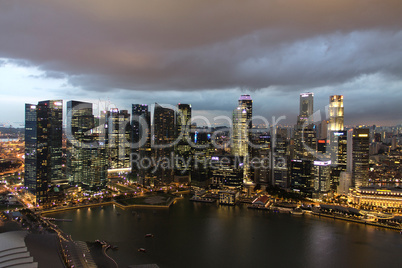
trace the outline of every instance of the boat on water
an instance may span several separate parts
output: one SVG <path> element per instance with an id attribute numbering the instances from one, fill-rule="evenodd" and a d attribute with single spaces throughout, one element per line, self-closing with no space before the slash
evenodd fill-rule
<path id="1" fill-rule="evenodd" d="M 146 238 L 150 238 L 154 237 L 154 235 L 149 233 L 145 235 Z"/>
<path id="2" fill-rule="evenodd" d="M 138 252 L 141 252 L 146 253 L 146 249 L 144 248 L 140 248 L 139 247 Z"/>
<path id="3" fill-rule="evenodd" d="M 303 215 L 304 213 L 305 212 L 301 209 L 299 208 L 295 208 L 293 209 L 289 212 L 293 215 Z"/>

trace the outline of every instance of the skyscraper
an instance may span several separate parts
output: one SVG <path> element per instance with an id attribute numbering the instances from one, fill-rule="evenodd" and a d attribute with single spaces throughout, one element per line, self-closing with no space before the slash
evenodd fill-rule
<path id="1" fill-rule="evenodd" d="M 251 154 L 251 148 L 249 148 L 249 142 L 251 133 L 250 131 L 252 127 L 252 104 L 253 102 L 250 95 L 241 95 L 238 101 L 238 106 L 233 112 L 233 121 L 232 144 L 232 154 L 236 156 L 244 157 L 244 178 L 245 182 L 251 182 L 249 166 L 249 157 Z"/>
<path id="2" fill-rule="evenodd" d="M 347 168 L 347 131 L 331 131 L 330 134 L 330 152 L 332 165 L 331 180 L 331 190 L 336 191 L 338 187 L 340 179 L 341 172 L 345 172 Z"/>
<path id="3" fill-rule="evenodd" d="M 314 93 L 309 92 L 307 93 L 301 93 L 300 96 L 300 103 L 298 120 L 298 124 L 301 125 L 306 121 L 308 120 L 310 116 L 312 116 L 314 111 L 313 108 L 314 108 L 313 103 L 314 97 Z"/>
<path id="4" fill-rule="evenodd" d="M 313 111 L 313 105 L 314 93 L 300 93 L 300 110 L 299 114 L 297 118 L 297 123 L 295 127 L 295 137 L 294 135 L 295 143 L 295 159 L 301 159 L 305 158 L 314 159 L 316 153 L 317 139 L 317 133 L 316 128 L 312 119 Z"/>
<path id="5" fill-rule="evenodd" d="M 156 103 L 155 102 L 154 113 L 152 139 L 152 144 L 154 157 L 155 161 L 160 164 L 156 170 L 155 174 L 156 178 L 155 184 L 159 184 L 159 185 L 171 183 L 173 180 L 173 171 L 174 173 L 173 165 L 174 163 L 169 162 L 171 155 L 174 151 L 175 131 L 175 111 L 172 109 L 163 107 Z"/>
<path id="6" fill-rule="evenodd" d="M 142 167 L 139 163 L 145 159 L 151 159 L 151 119 L 149 110 L 147 104 L 132 104 L 132 118 L 131 122 L 132 130 L 131 149 L 132 155 L 132 161 L 136 162 L 132 163 L 132 173 L 136 175 L 139 183 L 143 185 L 149 186 L 151 184 L 152 176 L 149 169 Z"/>
<path id="7" fill-rule="evenodd" d="M 191 104 L 180 104 L 180 102 L 177 106 L 176 121 L 176 135 L 178 138 L 181 134 L 182 135 L 181 140 L 187 140 L 189 139 L 191 124 L 191 113 L 192 115 L 191 108 Z"/>
<path id="8" fill-rule="evenodd" d="M 99 134 L 94 130 L 95 126 L 95 122 L 91 103 L 75 101 L 69 101 L 67 104 L 67 126 L 66 130 L 67 134 L 67 163 L 66 172 L 67 178 L 71 184 L 82 184 L 88 188 L 99 186 L 106 182 L 107 176 L 107 169 L 108 165 L 107 160 L 107 151 L 105 146 L 100 139 Z"/>
<path id="9" fill-rule="evenodd" d="M 329 118 L 328 131 L 342 131 L 344 128 L 344 110 L 343 99 L 343 95 L 332 95 L 331 97 L 330 95 L 329 112 Z"/>
<path id="10" fill-rule="evenodd" d="M 148 105 L 146 104 L 132 104 L 132 117 L 131 121 L 132 131 L 132 136 L 131 141 L 134 146 L 133 149 L 137 150 L 141 147 L 146 146 L 144 145 L 146 144 L 141 144 L 141 139 L 144 139 L 149 137 L 150 133 L 150 113 L 148 109 Z M 143 142 L 147 143 L 145 142 L 149 142 L 149 140 Z M 138 146 L 134 144 L 139 143 Z"/>
<path id="11" fill-rule="evenodd" d="M 109 168 L 111 169 L 130 168 L 131 166 L 130 159 L 131 147 L 129 142 L 131 129 L 130 128 L 130 115 L 127 110 L 123 110 L 119 111 L 116 107 L 107 112 L 107 140 L 109 160 Z"/>
<path id="12" fill-rule="evenodd" d="M 191 147 L 189 143 L 190 136 L 191 120 L 191 104 L 177 104 L 176 123 L 176 138 L 179 140 L 175 146 L 175 157 L 176 161 L 175 166 L 175 177 L 182 182 L 188 182 L 191 169 L 191 165 L 189 160 L 191 156 Z"/>
<path id="13" fill-rule="evenodd" d="M 24 183 L 28 188 L 36 197 L 37 203 L 48 203 L 48 196 L 49 186 L 59 184 L 64 182 L 62 172 L 62 117 L 63 105 L 62 100 L 39 101 L 38 105 L 25 104 L 25 122 L 26 120 L 25 130 L 27 135 L 26 148 L 26 157 L 28 160 L 25 167 L 26 174 Z"/>
<path id="14" fill-rule="evenodd" d="M 247 156 L 248 154 L 249 129 L 251 129 L 252 125 L 251 119 L 252 117 L 252 100 L 250 95 L 241 95 L 238 101 L 238 106 L 233 112 L 233 125 L 232 148 L 232 154 L 240 156 Z"/>
<path id="15" fill-rule="evenodd" d="M 314 161 L 314 176 L 315 174 L 314 183 L 314 188 L 318 197 L 322 197 L 323 195 L 328 193 L 330 191 L 331 183 L 330 185 L 331 165 L 331 161 Z"/>
<path id="16" fill-rule="evenodd" d="M 24 186 L 27 187 L 28 191 L 32 193 L 36 193 L 36 189 L 37 175 L 36 176 L 37 168 L 37 105 L 29 104 L 25 104 L 25 175 Z"/>
<path id="17" fill-rule="evenodd" d="M 353 160 L 352 167 L 353 165 L 352 178 L 352 182 L 355 187 L 366 186 L 368 185 L 369 160 L 369 129 L 354 129 L 353 134 Z"/>
<path id="18" fill-rule="evenodd" d="M 302 159 L 295 159 L 290 161 L 290 168 L 291 186 L 293 190 L 299 191 L 303 195 L 310 197 L 312 197 L 312 193 L 314 192 L 314 169 L 313 160 L 306 159 L 300 160 Z"/>

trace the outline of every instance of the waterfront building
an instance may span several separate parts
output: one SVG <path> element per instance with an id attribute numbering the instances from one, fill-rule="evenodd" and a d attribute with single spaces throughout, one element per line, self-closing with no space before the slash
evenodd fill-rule
<path id="1" fill-rule="evenodd" d="M 259 197 L 254 200 L 253 200 L 252 204 L 257 207 L 267 207 L 269 204 L 269 197 L 265 195 Z"/>
<path id="2" fill-rule="evenodd" d="M 89 188 L 102 186 L 106 182 L 108 165 L 107 158 L 107 152 L 106 147 L 95 127 L 95 119 L 93 113 L 92 103 L 89 103 L 77 101 L 69 101 L 67 104 L 67 126 L 66 130 L 67 134 L 67 144 L 66 175 L 70 184 L 74 185 L 81 184 Z"/>
<path id="3" fill-rule="evenodd" d="M 239 156 L 227 155 L 223 156 L 215 155 L 211 157 L 210 167 L 211 171 L 211 185 L 216 188 L 225 187 L 233 189 L 241 189 L 243 185 L 244 165 L 244 158 Z"/>
<path id="4" fill-rule="evenodd" d="M 303 195 L 310 197 L 312 197 L 312 193 L 314 192 L 314 169 L 313 160 L 309 159 L 294 159 L 290 161 L 291 165 L 290 164 L 290 169 L 291 189 L 297 192 L 299 192 Z"/>
<path id="5" fill-rule="evenodd" d="M 219 202 L 220 204 L 231 205 L 235 205 L 239 197 L 239 193 L 238 191 L 226 190 L 224 191 L 219 191 Z"/>
<path id="6" fill-rule="evenodd" d="M 331 161 L 329 160 L 327 161 L 314 161 L 314 188 L 316 195 L 316 196 L 321 197 L 326 194 L 328 194 L 331 188 L 330 180 L 331 172 Z"/>
<path id="7" fill-rule="evenodd" d="M 25 165 L 25 169 L 26 173 L 24 183 L 28 190 L 36 196 L 36 203 L 48 203 L 48 194 L 50 186 L 64 183 L 62 171 L 62 118 L 63 104 L 62 100 L 48 100 L 39 102 L 37 105 L 29 104 L 25 104 L 25 122 L 26 120 L 25 130 L 27 135 L 25 156 L 28 160 Z"/>
<path id="8" fill-rule="evenodd" d="M 402 188 L 392 188 L 370 187 L 356 187 L 351 193 L 348 198 L 348 201 L 354 203 L 354 204 L 365 205 L 376 207 L 392 209 L 392 208 L 402 210 Z"/>
<path id="9" fill-rule="evenodd" d="M 211 140 L 212 134 L 209 129 L 193 129 L 190 134 L 191 138 L 192 145 L 191 152 L 192 157 L 191 166 L 191 171 L 190 182 L 192 187 L 206 188 L 211 185 L 210 170 L 210 164 L 212 155 L 215 154 L 215 149 L 213 145 Z"/>
<path id="10" fill-rule="evenodd" d="M 36 193 L 36 189 L 37 175 L 36 176 L 37 168 L 37 105 L 31 104 L 25 104 L 25 169 L 24 186 L 27 187 L 28 191 L 32 193 Z"/>

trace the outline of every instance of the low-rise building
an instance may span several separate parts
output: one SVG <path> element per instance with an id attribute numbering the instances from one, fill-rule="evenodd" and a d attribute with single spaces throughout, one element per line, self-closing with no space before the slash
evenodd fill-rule
<path id="1" fill-rule="evenodd" d="M 402 188 L 391 188 L 369 187 L 360 187 L 357 189 L 352 191 L 349 195 L 349 202 L 361 205 L 366 205 L 378 207 L 391 208 L 395 208 L 402 209 Z"/>
<path id="2" fill-rule="evenodd" d="M 239 192 L 237 191 L 231 191 L 227 190 L 229 191 L 219 191 L 219 203 L 222 204 L 231 205 L 235 205 L 237 200 L 239 196 Z"/>

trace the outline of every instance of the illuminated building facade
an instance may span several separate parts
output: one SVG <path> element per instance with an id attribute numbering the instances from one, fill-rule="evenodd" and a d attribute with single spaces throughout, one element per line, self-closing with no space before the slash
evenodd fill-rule
<path id="1" fill-rule="evenodd" d="M 314 93 L 307 92 L 309 93 L 301 93 L 300 96 L 299 117 L 298 115 L 298 125 L 302 125 L 313 115 L 314 109 Z M 307 123 L 311 123 L 313 122 L 309 122 Z"/>
<path id="2" fill-rule="evenodd" d="M 234 156 L 230 155 L 224 156 L 219 156 L 215 155 L 211 157 L 211 184 L 216 187 L 220 187 L 223 186 L 229 188 L 236 189 L 240 189 L 243 185 L 243 178 L 244 170 L 243 172 L 244 166 L 243 157 Z"/>
<path id="3" fill-rule="evenodd" d="M 214 147 L 212 146 L 211 135 L 212 135 L 208 130 L 204 131 L 198 130 L 193 130 L 190 134 L 193 145 L 191 154 L 193 157 L 191 164 L 191 177 L 190 175 L 191 186 L 202 188 L 206 188 L 210 186 L 211 182 L 210 175 L 210 165 L 211 157 L 214 153 Z"/>
<path id="4" fill-rule="evenodd" d="M 348 201 L 356 204 L 363 205 L 367 205 L 376 207 L 387 208 L 391 208 L 402 209 L 402 190 L 399 188 L 390 188 L 368 187 L 359 187 L 352 191 L 348 198 Z"/>
<path id="5" fill-rule="evenodd" d="M 28 188 L 36 197 L 37 203 L 48 203 L 49 186 L 56 185 L 64 182 L 62 174 L 62 120 L 63 104 L 62 100 L 48 100 L 39 102 L 37 105 L 30 104 L 26 104 L 25 116 L 26 124 L 25 129 L 27 136 L 26 149 L 26 157 L 28 158 L 25 169 L 27 173 L 25 179 L 24 183 Z"/>
<path id="6" fill-rule="evenodd" d="M 92 103 L 81 102 L 77 101 L 69 101 L 67 104 L 67 158 L 66 173 L 69 183 L 73 185 L 80 184 L 90 188 L 100 186 L 106 182 L 108 165 L 107 158 L 107 150 L 102 138 L 95 129 L 95 121 L 92 107 Z"/>
<path id="7" fill-rule="evenodd" d="M 299 114 L 297 118 L 297 123 L 295 127 L 295 134 L 294 138 L 295 144 L 295 158 L 298 159 L 306 159 L 304 158 L 314 159 L 316 154 L 317 138 L 317 134 L 316 127 L 312 122 L 314 93 L 300 93 L 300 109 Z"/>
<path id="8" fill-rule="evenodd" d="M 183 182 L 188 181 L 191 169 L 191 163 L 187 161 L 191 158 L 191 146 L 189 142 L 190 137 L 191 123 L 191 104 L 177 104 L 176 121 L 176 137 L 178 140 L 177 144 L 175 144 L 175 154 L 176 158 L 175 169 L 175 179 L 179 180 Z"/>
<path id="9" fill-rule="evenodd" d="M 252 120 L 252 100 L 250 95 L 241 95 L 238 101 L 238 106 L 233 112 L 233 119 L 232 154 L 234 155 L 243 156 L 247 156 L 249 152 L 248 153 L 249 130 L 252 125 L 251 118 Z"/>
<path id="10" fill-rule="evenodd" d="M 266 133 L 261 133 L 257 132 L 259 133 L 255 133 L 251 136 L 253 144 L 258 146 L 252 148 L 251 151 L 252 152 L 250 161 L 252 166 L 251 173 L 253 176 L 253 182 L 261 185 L 271 185 L 270 170 L 270 153 L 271 145 L 270 147 L 271 136 Z"/>
<path id="11" fill-rule="evenodd" d="M 175 131 L 175 111 L 172 109 L 163 107 L 156 103 L 155 102 L 153 118 L 152 137 L 152 143 L 153 153 L 155 161 L 161 161 L 164 159 L 170 159 L 174 151 Z M 174 177 L 174 170 L 173 163 L 169 163 L 168 167 L 163 167 L 163 165 L 159 165 L 154 174 L 156 178 L 154 183 L 158 185 L 168 184 L 172 182 Z"/>
<path id="12" fill-rule="evenodd" d="M 219 202 L 220 204 L 229 205 L 235 205 L 239 197 L 239 192 L 235 191 L 219 191 Z"/>
<path id="13" fill-rule="evenodd" d="M 352 156 L 353 160 L 352 164 L 353 170 L 352 169 L 353 184 L 355 187 L 368 186 L 369 159 L 369 129 L 353 129 L 353 137 L 352 144 L 353 149 Z"/>
<path id="14" fill-rule="evenodd" d="M 330 100 L 328 112 L 329 112 L 329 118 L 328 131 L 342 131 L 344 128 L 344 112 L 343 95 L 332 95 L 331 97 L 330 95 Z"/>
<path id="15" fill-rule="evenodd" d="M 300 192 L 300 193 L 309 197 L 312 197 L 312 193 L 314 192 L 314 170 L 313 161 L 309 159 L 295 159 L 290 161 L 290 166 L 291 188 L 295 191 Z"/>
<path id="16" fill-rule="evenodd" d="M 331 174 L 331 161 L 314 161 L 314 189 L 316 193 L 320 194 L 324 194 L 329 192 L 331 188 L 330 178 Z"/>
<path id="17" fill-rule="evenodd" d="M 274 127 L 271 137 L 271 155 L 274 155 L 271 158 L 271 171 L 270 169 L 271 177 L 271 184 L 277 186 L 285 188 L 289 187 L 290 183 L 288 173 L 288 164 L 290 160 L 289 149 L 289 144 L 287 136 L 287 129 Z"/>
<path id="18" fill-rule="evenodd" d="M 330 155 L 332 164 L 331 181 L 331 191 L 336 192 L 338 187 L 340 178 L 341 172 L 345 172 L 347 169 L 347 131 L 330 131 Z"/>
<path id="19" fill-rule="evenodd" d="M 36 184 L 37 176 L 36 177 L 37 162 L 37 106 L 32 104 L 25 104 L 25 175 L 24 186 L 27 187 L 28 191 L 32 193 L 36 193 Z"/>
<path id="20" fill-rule="evenodd" d="M 131 150 L 132 156 L 131 161 L 137 161 L 131 165 L 132 169 L 132 173 L 136 175 L 139 183 L 145 186 L 149 186 L 151 184 L 153 177 L 149 170 L 137 163 L 141 163 L 142 159 L 151 159 L 151 117 L 148 105 L 146 104 L 132 104 L 132 116 L 131 123 L 132 129 Z"/>
<path id="21" fill-rule="evenodd" d="M 131 130 L 130 123 L 130 115 L 127 110 L 123 110 L 119 111 L 116 107 L 107 112 L 107 125 L 107 136 L 106 140 L 108 149 L 109 163 L 109 169 L 113 169 L 130 168 L 131 166 L 130 158 L 131 148 L 129 141 L 130 141 L 130 134 Z"/>
<path id="22" fill-rule="evenodd" d="M 251 136 L 250 130 L 252 127 L 252 104 L 253 102 L 250 95 L 241 95 L 238 101 L 238 106 L 233 112 L 233 118 L 232 145 L 231 152 L 232 150 L 232 155 L 244 157 L 246 159 L 245 162 L 246 164 L 244 168 L 244 179 L 245 183 L 250 183 L 251 179 L 250 172 L 248 164 L 248 159 L 251 154 L 251 149 L 248 145 Z"/>

